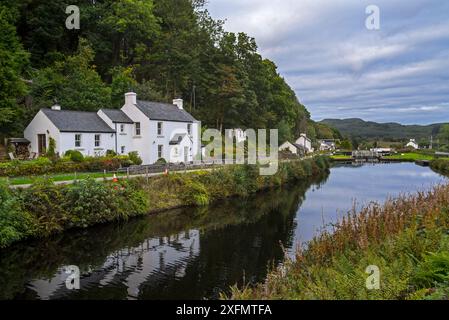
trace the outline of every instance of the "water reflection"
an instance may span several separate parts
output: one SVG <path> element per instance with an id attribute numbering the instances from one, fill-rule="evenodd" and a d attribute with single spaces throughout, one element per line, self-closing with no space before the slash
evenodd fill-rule
<path id="1" fill-rule="evenodd" d="M 426 168 L 402 163 L 334 167 L 330 176 L 273 191 L 263 193 L 248 199 L 230 199 L 210 207 L 181 209 L 153 216 L 132 220 L 126 223 L 105 225 L 84 230 L 69 232 L 51 239 L 20 244 L 0 252 L 0 299 L 192 299 L 215 298 L 235 283 L 264 281 L 268 266 L 280 263 L 284 256 L 281 242 L 291 255 L 297 243 L 310 240 L 323 223 L 333 222 L 353 206 L 355 199 L 359 204 L 371 201 L 383 201 L 389 196 L 425 189 L 445 179 Z M 66 290 L 63 266 L 77 265 L 81 272 L 81 289 L 76 291 Z"/>
<path id="2" fill-rule="evenodd" d="M 283 258 L 283 251 L 280 244 L 291 247 L 296 226 L 294 218 L 298 209 L 303 201 L 306 190 L 312 185 L 316 187 L 325 182 L 326 177 L 321 177 L 315 181 L 260 194 L 248 199 L 230 199 L 206 208 L 186 208 L 130 221 L 126 223 L 101 226 L 90 229 L 66 233 L 47 240 L 22 243 L 0 253 L 0 298 L 5 299 L 188 299 L 217 298 L 220 292 L 228 290 L 229 286 L 236 283 L 261 281 L 265 278 L 268 266 L 273 263 L 278 264 Z M 66 275 L 62 269 L 67 265 L 77 265 L 81 272 L 81 289 L 73 291 L 65 288 Z"/>

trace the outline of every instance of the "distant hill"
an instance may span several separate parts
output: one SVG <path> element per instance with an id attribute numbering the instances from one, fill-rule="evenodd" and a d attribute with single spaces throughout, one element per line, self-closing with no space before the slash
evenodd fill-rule
<path id="1" fill-rule="evenodd" d="M 422 139 L 429 140 L 431 136 L 436 137 L 443 123 L 428 125 L 424 126 L 418 125 L 404 125 L 397 123 L 379 123 L 367 121 L 356 118 L 350 119 L 325 119 L 320 122 L 339 130 L 343 134 L 355 138 L 370 140 L 386 140 L 393 141 L 409 139 L 413 138 L 418 140 Z"/>

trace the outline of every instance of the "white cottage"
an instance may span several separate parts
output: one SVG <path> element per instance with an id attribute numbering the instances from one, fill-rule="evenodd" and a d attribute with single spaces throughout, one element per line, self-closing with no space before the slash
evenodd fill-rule
<path id="1" fill-rule="evenodd" d="M 190 162 L 200 157 L 200 131 L 201 123 L 184 110 L 182 99 L 175 99 L 172 104 L 137 100 L 137 95 L 133 92 L 125 94 L 125 105 L 120 109 L 100 109 L 97 113 L 93 112 L 65 111 L 59 106 L 55 106 L 50 109 L 41 109 L 26 129 L 23 136 L 30 141 L 31 151 L 41 155 L 45 153 L 48 147 L 50 137 L 56 141 L 56 152 L 62 155 L 69 150 L 77 150 L 85 155 L 92 156 L 104 155 L 107 150 L 113 150 L 119 154 L 127 154 L 133 151 L 137 151 L 145 164 L 152 164 L 161 158 L 173 163 Z"/>
<path id="2" fill-rule="evenodd" d="M 294 143 L 290 143 L 289 141 L 285 141 L 279 148 L 280 153 L 281 152 L 286 151 L 296 155 L 303 156 L 306 152 L 305 148 L 301 145 Z"/>
<path id="3" fill-rule="evenodd" d="M 295 144 L 302 146 L 305 149 L 306 153 L 310 153 L 314 151 L 312 147 L 312 143 L 311 139 L 308 138 L 306 134 L 302 133 L 304 134 L 300 134 L 300 137 L 296 140 Z"/>
<path id="4" fill-rule="evenodd" d="M 50 142 L 50 138 L 54 139 L 56 146 L 56 153 L 62 155 L 69 150 L 79 150 L 83 155 L 94 156 L 100 156 L 105 154 L 107 150 L 115 150 L 115 131 L 109 126 L 94 112 L 68 111 L 61 110 L 60 106 L 54 106 L 50 109 L 41 109 L 24 131 L 24 137 L 30 141 L 30 151 L 35 154 L 42 155 L 46 153 Z"/>
<path id="5" fill-rule="evenodd" d="M 409 143 L 405 146 L 408 147 L 410 147 L 416 150 L 419 149 L 419 146 L 415 139 L 410 139 Z"/>

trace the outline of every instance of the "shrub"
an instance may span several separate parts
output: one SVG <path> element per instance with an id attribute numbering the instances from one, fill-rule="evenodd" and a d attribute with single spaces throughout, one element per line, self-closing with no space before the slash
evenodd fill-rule
<path id="1" fill-rule="evenodd" d="M 83 154 L 79 151 L 75 150 L 68 150 L 65 154 L 65 156 L 69 156 L 72 161 L 75 162 L 83 162 L 84 158 Z"/>
<path id="2" fill-rule="evenodd" d="M 158 165 L 163 165 L 167 164 L 167 161 L 163 158 L 159 158 L 156 162 L 155 164 Z"/>
<path id="3" fill-rule="evenodd" d="M 106 152 L 106 156 L 109 157 L 113 157 L 117 156 L 117 153 L 113 150 L 108 149 Z"/>
<path id="4" fill-rule="evenodd" d="M 5 247 L 16 241 L 22 240 L 32 234 L 32 227 L 33 223 L 31 216 L 26 211 L 22 210 L 19 199 L 11 193 L 10 189 L 4 184 L 0 182 L 0 248 Z"/>
<path id="5" fill-rule="evenodd" d="M 184 181 L 185 184 L 181 196 L 187 205 L 194 205 L 203 206 L 209 204 L 210 198 L 207 190 L 205 186 L 201 182 L 188 179 Z"/>
<path id="6" fill-rule="evenodd" d="M 55 152 L 56 146 L 56 140 L 51 137 L 49 137 L 49 146 L 47 150 L 46 155 L 49 159 L 54 160 L 56 159 L 56 150 Z"/>
<path id="7" fill-rule="evenodd" d="M 64 229 L 69 218 L 65 209 L 64 210 L 65 195 L 65 191 L 64 187 L 59 187 L 53 184 L 52 180 L 46 179 L 40 179 L 33 184 L 30 188 L 23 190 L 21 195 L 25 211 L 32 215 L 36 222 L 36 231 L 39 236 L 47 236 L 55 232 L 59 232 Z"/>
<path id="8" fill-rule="evenodd" d="M 96 224 L 116 220 L 125 220 L 132 216 L 141 215 L 147 213 L 149 207 L 143 191 L 135 189 L 133 185 L 125 182 L 117 183 L 105 183 L 99 182 L 89 179 L 80 182 L 68 187 L 65 205 L 68 212 L 71 218 L 70 222 L 70 226 L 79 227 L 85 227 Z"/>
<path id="9" fill-rule="evenodd" d="M 137 151 L 134 151 L 129 153 L 129 160 L 135 165 L 141 165 L 143 162 L 139 155 Z"/>

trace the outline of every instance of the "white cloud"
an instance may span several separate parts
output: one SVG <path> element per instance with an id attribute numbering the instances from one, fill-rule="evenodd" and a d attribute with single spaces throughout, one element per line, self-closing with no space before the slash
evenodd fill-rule
<path id="1" fill-rule="evenodd" d="M 209 8 L 214 18 L 227 18 L 226 28 L 231 31 L 243 31 L 256 38 L 262 54 L 276 62 L 280 71 L 297 93 L 300 99 L 317 119 L 331 115 L 339 118 L 357 116 L 388 121 L 421 122 L 441 121 L 445 115 L 449 121 L 449 8 L 449 2 L 436 0 L 395 1 L 381 0 L 375 1 L 381 11 L 381 31 L 368 31 L 365 27 L 365 8 L 371 1 L 355 0 L 211 0 Z"/>

